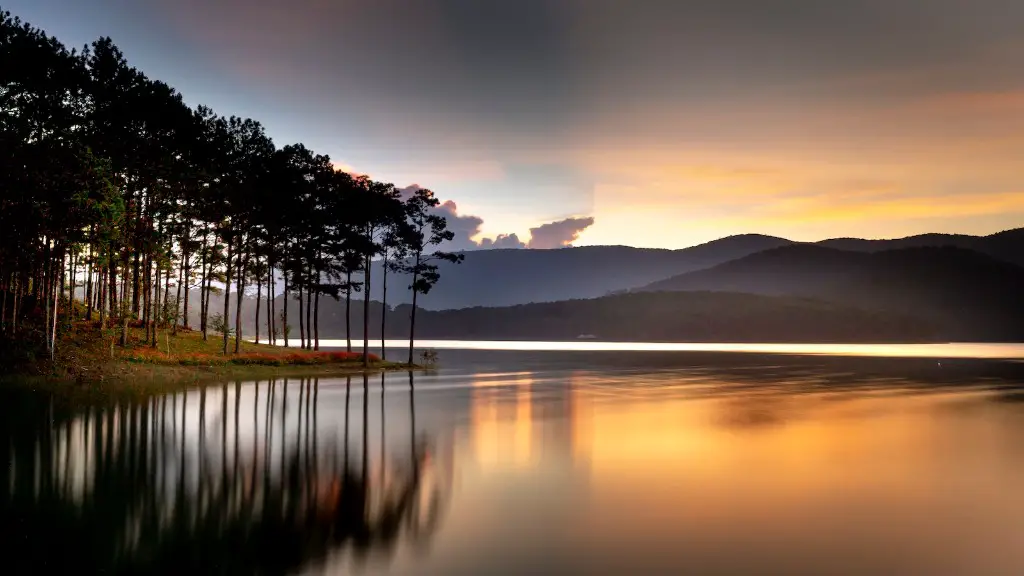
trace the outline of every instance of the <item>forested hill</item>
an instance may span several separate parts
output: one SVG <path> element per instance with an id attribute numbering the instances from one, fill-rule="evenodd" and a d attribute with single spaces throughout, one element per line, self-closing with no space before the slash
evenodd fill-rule
<path id="1" fill-rule="evenodd" d="M 1024 337 L 1024 268 L 974 251 L 951 247 L 890 250 L 874 253 L 851 252 L 811 245 L 793 245 L 759 253 L 708 269 L 681 275 L 651 284 L 642 290 L 651 292 L 702 290 L 819 298 L 840 304 L 913 315 L 934 322 L 945 338 L 955 340 L 993 340 L 1018 341 Z"/>
<path id="2" fill-rule="evenodd" d="M 441 264 L 442 281 L 428 294 L 419 298 L 421 307 L 438 310 L 480 306 L 499 306 L 595 297 L 640 287 L 677 275 L 712 267 L 763 251 L 796 244 L 790 240 L 769 236 L 752 234 L 727 237 L 694 247 L 678 250 L 666 250 L 608 246 L 579 247 L 550 250 L 486 250 L 466 252 L 462 265 Z M 832 239 L 806 245 L 868 253 L 894 249 L 950 246 L 969 249 L 1006 261 L 1024 265 L 1024 228 L 986 236 L 928 234 L 890 240 Z M 409 303 L 408 278 L 393 275 L 389 280 L 388 303 Z M 381 300 L 382 294 L 379 281 L 371 290 L 372 299 Z M 379 264 L 373 269 L 373 278 L 382 278 Z"/>
<path id="3" fill-rule="evenodd" d="M 420 296 L 419 306 L 430 309 L 449 309 L 476 306 L 502 306 L 526 303 L 597 297 L 643 285 L 676 273 L 701 269 L 764 250 L 788 244 L 789 240 L 768 236 L 751 234 L 728 237 L 682 250 L 649 249 L 620 246 L 598 246 L 540 250 L 514 249 L 470 251 L 464 253 L 465 259 L 461 264 L 441 263 L 440 268 L 442 279 L 430 293 Z M 389 279 L 388 303 L 410 303 L 409 276 L 393 275 Z M 379 262 L 370 276 L 377 279 L 371 290 L 372 298 L 380 301 L 382 271 Z"/>
<path id="4" fill-rule="evenodd" d="M 417 316 L 417 337 L 435 339 L 573 340 L 582 335 L 613 341 L 835 342 L 929 341 L 943 337 L 927 320 L 903 314 L 884 313 L 808 299 L 725 293 L 699 292 L 622 294 L 593 299 L 564 301 L 491 308 L 481 307 L 440 311 L 420 310 Z M 321 338 L 345 339 L 345 303 L 321 299 L 319 326 Z M 402 305 L 388 311 L 385 335 L 389 338 L 408 338 L 410 305 Z M 382 307 L 379 302 L 371 302 L 370 337 L 380 339 Z M 362 301 L 353 301 L 352 338 L 362 339 Z M 247 339 L 254 335 L 254 307 L 249 302 L 242 323 Z M 289 309 L 292 339 L 299 340 L 296 302 Z M 264 341 L 266 334 L 265 318 L 259 327 Z"/>

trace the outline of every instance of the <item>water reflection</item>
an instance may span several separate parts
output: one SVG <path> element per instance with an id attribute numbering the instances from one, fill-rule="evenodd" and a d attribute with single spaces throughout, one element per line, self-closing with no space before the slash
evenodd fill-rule
<path id="1" fill-rule="evenodd" d="M 149 400 L 70 408 L 41 396 L 4 397 L 0 409 L 0 458 L 11 464 L 0 472 L 0 521 L 5 533 L 25 536 L 5 541 L 7 565 L 34 571 L 188 572 L 458 575 L 493 574 L 1024 574 L 1024 499 L 1017 487 L 1024 474 L 1024 406 L 1020 403 L 1024 364 L 887 360 L 735 356 L 729 362 L 633 355 L 581 364 L 579 355 L 538 357 L 513 353 L 480 352 L 431 374 L 233 383 Z"/>
<path id="2" fill-rule="evenodd" d="M 54 399 L 32 394 L 5 397 L 0 420 L 0 473 L 0 514 L 6 535 L 19 535 L 4 560 L 22 569 L 57 569 L 90 572 L 182 574 L 214 568 L 234 573 L 287 574 L 325 561 L 363 563 L 369 556 L 388 557 L 402 540 L 414 544 L 430 538 L 448 497 L 431 440 L 413 429 L 398 445 L 383 441 L 387 433 L 382 402 L 380 427 L 371 431 L 369 413 L 370 381 L 345 382 L 346 399 L 357 393 L 362 399 L 362 413 L 343 412 L 344 441 L 318 425 L 320 382 L 315 378 L 272 381 L 247 385 L 237 383 L 161 397 L 78 410 L 60 406 Z M 415 419 L 414 382 L 409 381 L 407 418 Z M 371 458 L 369 445 L 374 434 L 381 447 Z M 350 447 L 349 432 L 359 439 L 359 448 Z"/>

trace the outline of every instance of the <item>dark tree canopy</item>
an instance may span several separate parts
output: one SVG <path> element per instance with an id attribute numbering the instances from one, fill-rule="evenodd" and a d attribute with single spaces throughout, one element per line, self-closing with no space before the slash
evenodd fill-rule
<path id="1" fill-rule="evenodd" d="M 272 344 L 298 323 L 301 347 L 318 348 L 319 297 L 350 298 L 354 292 L 369 293 L 371 263 L 383 257 L 386 270 L 412 272 L 417 279 L 407 289 L 425 294 L 437 281 L 437 268 L 430 262 L 459 257 L 431 250 L 450 236 L 432 193 L 421 191 L 404 203 L 395 185 L 335 171 L 329 157 L 295 144 L 278 149 L 257 120 L 220 116 L 204 105 L 191 110 L 173 88 L 134 69 L 110 38 L 101 38 L 79 51 L 66 49 L 58 40 L 6 12 L 0 14 L 0 148 L 0 321 L 4 335 L 44 339 L 51 354 L 64 326 L 77 319 L 97 322 L 100 330 L 125 345 L 129 323 L 141 324 L 154 347 L 159 330 L 176 330 L 197 307 L 204 336 L 216 325 L 226 353 L 237 352 L 245 333 L 240 299 L 251 291 L 267 299 L 265 320 L 257 313 L 253 327 L 258 341 L 261 321 Z M 288 320 L 286 304 L 278 317 L 274 295 L 299 299 L 299 320 Z M 211 310 L 213 293 L 220 295 L 221 310 Z M 198 288 L 198 303 L 188 298 Z"/>

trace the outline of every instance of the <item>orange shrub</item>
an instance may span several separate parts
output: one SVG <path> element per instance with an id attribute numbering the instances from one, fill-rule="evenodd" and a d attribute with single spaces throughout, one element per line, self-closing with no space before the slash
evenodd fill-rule
<path id="1" fill-rule="evenodd" d="M 137 348 L 124 352 L 122 357 L 131 362 L 170 365 L 207 366 L 228 364 L 277 366 L 294 365 L 317 365 L 337 363 L 350 363 L 361 362 L 363 357 L 362 353 L 336 352 L 295 352 L 283 354 L 277 354 L 262 352 L 254 352 L 225 356 L 219 354 L 187 353 L 168 355 L 162 351 L 149 348 Z M 369 354 L 370 362 L 379 362 L 379 356 Z"/>

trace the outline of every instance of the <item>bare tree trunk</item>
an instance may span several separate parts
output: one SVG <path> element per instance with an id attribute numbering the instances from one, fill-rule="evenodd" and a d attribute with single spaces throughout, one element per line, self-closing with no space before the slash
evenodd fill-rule
<path id="1" fill-rule="evenodd" d="M 369 320 L 371 285 L 371 266 L 372 262 L 371 258 L 368 254 L 365 258 L 364 277 L 364 286 L 363 284 L 364 296 L 363 341 L 363 363 L 364 367 L 369 367 Z"/>
<path id="2" fill-rule="evenodd" d="M 189 281 L 191 269 L 190 264 L 190 254 L 183 253 L 182 267 L 183 265 L 181 284 L 181 288 L 183 292 L 183 304 L 181 320 L 183 326 L 187 331 L 189 328 L 189 307 L 190 293 Z"/>
<path id="3" fill-rule="evenodd" d="M 182 286 L 184 282 L 185 274 L 184 270 L 186 257 L 184 249 L 182 247 L 182 258 L 179 267 L 179 272 L 176 293 L 174 316 L 172 319 L 172 334 L 176 336 L 178 329 L 179 321 L 181 313 L 182 291 Z M 187 300 L 187 288 L 186 290 L 186 302 Z"/>
<path id="4" fill-rule="evenodd" d="M 152 270 L 153 266 L 151 256 L 147 254 L 143 259 L 145 269 L 143 273 L 142 287 L 144 288 L 142 295 L 142 303 L 141 308 L 143 313 L 142 320 L 145 330 L 144 339 L 144 343 L 148 343 L 150 338 L 150 322 L 153 296 L 152 283 L 153 274 Z"/>
<path id="5" fill-rule="evenodd" d="M 276 345 L 276 337 L 273 322 L 274 286 L 273 288 L 273 268 L 268 257 L 267 295 L 266 316 L 266 322 L 268 339 L 268 343 L 272 345 Z"/>
<path id="6" fill-rule="evenodd" d="M 3 287 L 2 292 L 2 302 L 0 302 L 0 329 L 3 333 L 7 333 L 7 301 L 11 286 L 10 282 L 8 280 Z M 6 275 L 3 280 L 7 280 Z"/>
<path id="7" fill-rule="evenodd" d="M 207 283 L 209 275 L 208 262 L 209 249 L 206 245 L 206 234 L 204 229 L 203 242 L 201 260 L 201 267 L 200 290 L 199 294 L 200 300 L 200 328 L 205 342 L 208 336 L 207 317 L 208 300 L 206 295 L 207 293 Z"/>
<path id="8" fill-rule="evenodd" d="M 132 299 L 132 313 L 138 316 L 140 309 L 140 291 L 142 287 L 140 284 L 140 254 L 137 250 L 133 257 L 132 276 L 132 284 L 133 288 Z"/>
<path id="9" fill-rule="evenodd" d="M 351 306 L 352 284 L 352 275 L 351 271 L 347 271 L 346 296 L 346 341 L 347 345 L 346 349 L 348 353 L 352 353 L 351 322 Z"/>
<path id="10" fill-rule="evenodd" d="M 319 351 L 320 346 L 319 341 L 319 300 L 320 292 L 321 291 L 317 290 L 315 296 L 314 304 L 315 308 L 313 317 L 314 329 L 314 337 L 315 341 L 314 348 L 315 351 Z"/>
<path id="11" fill-rule="evenodd" d="M 284 338 L 284 347 L 288 348 L 290 339 L 290 328 L 288 324 L 289 287 L 287 271 L 283 275 L 283 280 L 284 284 L 283 289 L 283 298 L 282 303 L 283 307 L 282 314 L 282 334 Z"/>
<path id="12" fill-rule="evenodd" d="M 61 280 L 60 282 L 61 290 L 53 290 L 54 302 L 51 337 L 50 339 L 51 345 L 50 351 L 51 355 L 51 362 L 55 361 L 56 338 L 57 330 L 57 325 L 59 313 L 59 297 L 63 290 L 63 270 L 65 257 L 62 250 L 60 265 L 60 270 Z"/>
<path id="13" fill-rule="evenodd" d="M 410 314 L 410 327 L 409 348 L 408 363 L 411 367 L 414 363 L 414 347 L 415 325 L 417 306 L 417 299 L 418 291 L 416 287 L 418 279 L 418 273 L 421 255 L 417 252 L 413 276 L 412 287 L 412 308 Z"/>
<path id="14" fill-rule="evenodd" d="M 153 287 L 154 291 L 154 301 L 152 305 L 152 314 L 153 324 L 151 346 L 155 350 L 158 345 L 158 331 L 160 319 L 161 303 L 161 296 L 160 292 L 161 284 L 161 268 L 159 258 L 155 264 L 155 279 Z"/>
<path id="15" fill-rule="evenodd" d="M 305 344 L 306 338 L 305 334 L 304 313 L 304 301 L 303 284 L 300 282 L 298 286 L 299 317 L 300 339 L 300 349 L 305 349 Z"/>
<path id="16" fill-rule="evenodd" d="M 108 281 L 109 285 L 106 296 L 107 298 L 107 306 L 112 317 L 117 309 L 118 300 L 117 297 L 117 265 L 113 249 L 111 249 L 109 261 Z"/>
<path id="17" fill-rule="evenodd" d="M 16 278 L 16 285 L 14 301 L 14 308 L 12 312 L 12 334 L 16 333 L 17 330 L 18 318 L 20 314 L 22 303 L 23 281 L 22 277 L 18 276 Z"/>
<path id="18" fill-rule="evenodd" d="M 312 349 L 312 325 L 311 321 L 312 297 L 315 284 L 311 283 L 308 287 L 306 293 L 306 329 L 307 333 L 306 342 L 306 349 Z"/>
<path id="19" fill-rule="evenodd" d="M 105 285 L 104 270 L 102 266 L 97 273 L 97 285 L 96 289 L 97 293 L 97 309 L 99 313 L 99 324 L 101 333 L 105 326 L 105 318 L 104 301 Z"/>
<path id="20" fill-rule="evenodd" d="M 388 310 L 387 301 L 387 278 L 388 258 L 386 253 L 385 253 L 382 276 L 382 303 L 381 326 L 381 361 L 386 360 L 385 337 L 386 318 Z"/>
<path id="21" fill-rule="evenodd" d="M 74 310 L 76 275 L 76 270 L 78 262 L 76 255 L 72 253 L 69 264 L 69 271 L 68 275 L 70 280 L 70 288 L 68 302 L 68 325 L 70 326 Z"/>
<path id="22" fill-rule="evenodd" d="M 86 303 L 86 321 L 91 321 L 93 313 L 93 259 L 92 246 L 90 243 L 86 265 L 87 266 L 86 291 L 85 297 Z"/>
<path id="23" fill-rule="evenodd" d="M 256 344 L 259 344 L 260 338 L 260 332 L 259 327 L 260 321 L 261 301 L 262 293 L 261 295 L 262 282 L 262 278 L 260 278 L 257 270 L 256 277 L 256 289 L 257 287 L 256 303 L 254 321 L 254 340 Z M 269 334 L 268 336 L 268 344 L 269 342 Z M 269 303 L 268 308 L 269 310 Z"/>
<path id="24" fill-rule="evenodd" d="M 44 307 L 45 313 L 43 326 L 47 351 L 52 353 L 49 328 L 50 324 L 50 300 L 47 296 L 45 286 L 41 294 L 41 296 L 45 302 Z M 44 281 L 48 282 L 50 274 L 49 270 L 44 270 L 43 275 Z M 49 263 L 47 258 L 44 263 L 44 267 L 49 268 Z M 47 245 L 47 252 L 49 251 Z"/>
<path id="25" fill-rule="evenodd" d="M 169 290 L 169 285 L 172 274 L 173 268 L 170 264 L 170 258 L 168 261 L 169 266 L 164 275 L 164 293 L 161 301 L 162 305 L 161 312 L 158 318 L 162 319 L 165 323 L 168 319 L 167 316 L 170 309 Z"/>
<path id="26" fill-rule="evenodd" d="M 242 310 L 242 306 L 244 295 L 248 256 L 243 252 L 239 252 L 239 265 L 237 277 L 237 287 L 235 325 L 235 341 L 234 350 L 235 354 L 241 353 L 241 341 L 243 333 Z"/>
<path id="27" fill-rule="evenodd" d="M 223 315 L 223 326 L 222 337 L 223 347 L 222 351 L 224 355 L 228 355 L 229 331 L 229 311 L 232 274 L 232 256 L 233 242 L 229 240 L 227 244 L 226 279 L 224 292 Z"/>

